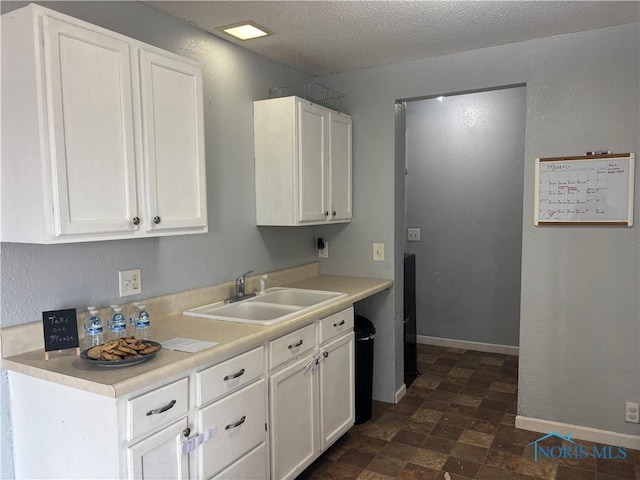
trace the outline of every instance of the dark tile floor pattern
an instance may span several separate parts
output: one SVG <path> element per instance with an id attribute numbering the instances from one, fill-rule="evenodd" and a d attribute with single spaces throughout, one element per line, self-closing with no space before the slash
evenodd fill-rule
<path id="1" fill-rule="evenodd" d="M 409 388 L 406 396 L 397 405 L 375 402 L 371 421 L 353 427 L 322 456 L 300 475 L 298 479 L 362 479 L 445 480 L 447 472 L 451 480 L 640 480 L 640 452 L 627 449 L 627 458 L 623 460 L 587 459 L 533 461 L 533 446 L 526 446 L 542 434 L 516 429 L 514 423 L 517 406 L 517 356 L 504 355 L 423 345 L 418 345 L 418 367 L 422 373 Z M 548 439 L 544 445 L 562 444 L 560 439 Z M 579 445 L 591 445 L 581 440 Z"/>

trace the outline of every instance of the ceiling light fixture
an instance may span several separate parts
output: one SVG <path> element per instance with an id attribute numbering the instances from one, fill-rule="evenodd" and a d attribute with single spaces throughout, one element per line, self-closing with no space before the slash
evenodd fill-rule
<path id="1" fill-rule="evenodd" d="M 258 24 L 252 21 L 245 21 L 225 26 L 216 27 L 216 29 L 226 34 L 244 41 L 245 40 L 267 36 L 273 34 L 273 32 Z"/>

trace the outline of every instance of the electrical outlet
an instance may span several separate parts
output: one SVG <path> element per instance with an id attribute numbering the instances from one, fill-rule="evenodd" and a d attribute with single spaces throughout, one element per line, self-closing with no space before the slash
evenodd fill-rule
<path id="1" fill-rule="evenodd" d="M 374 243 L 373 246 L 373 261 L 384 261 L 384 244 L 380 243 Z"/>
<path id="2" fill-rule="evenodd" d="M 329 258 L 328 247 L 328 241 L 325 240 L 324 243 L 324 248 L 320 249 L 319 247 L 318 251 L 318 258 Z"/>
<path id="3" fill-rule="evenodd" d="M 419 228 L 408 228 L 407 233 L 407 240 L 411 242 L 419 242 L 421 239 L 421 229 Z"/>
<path id="4" fill-rule="evenodd" d="M 640 404 L 638 403 L 627 401 L 625 404 L 625 422 L 636 423 L 640 423 Z"/>
<path id="5" fill-rule="evenodd" d="M 133 270 L 119 271 L 119 291 L 120 297 L 122 297 L 140 294 L 142 293 L 141 269 L 135 269 Z"/>

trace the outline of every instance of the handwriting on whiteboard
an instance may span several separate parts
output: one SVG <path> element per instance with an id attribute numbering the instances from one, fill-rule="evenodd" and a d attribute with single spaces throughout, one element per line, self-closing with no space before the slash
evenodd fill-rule
<path id="1" fill-rule="evenodd" d="M 610 160 L 595 160 L 591 161 L 541 162 L 539 166 L 538 200 L 538 221 L 607 221 L 625 218 L 627 207 L 629 185 L 627 163 Z"/>

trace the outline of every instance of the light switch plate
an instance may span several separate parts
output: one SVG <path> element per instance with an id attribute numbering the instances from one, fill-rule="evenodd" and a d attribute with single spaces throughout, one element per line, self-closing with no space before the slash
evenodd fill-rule
<path id="1" fill-rule="evenodd" d="M 120 297 L 122 297 L 140 294 L 142 293 L 141 269 L 132 269 L 134 270 L 119 271 L 119 293 Z"/>
<path id="2" fill-rule="evenodd" d="M 384 261 L 384 244 L 382 243 L 374 243 L 373 246 L 373 261 Z"/>

